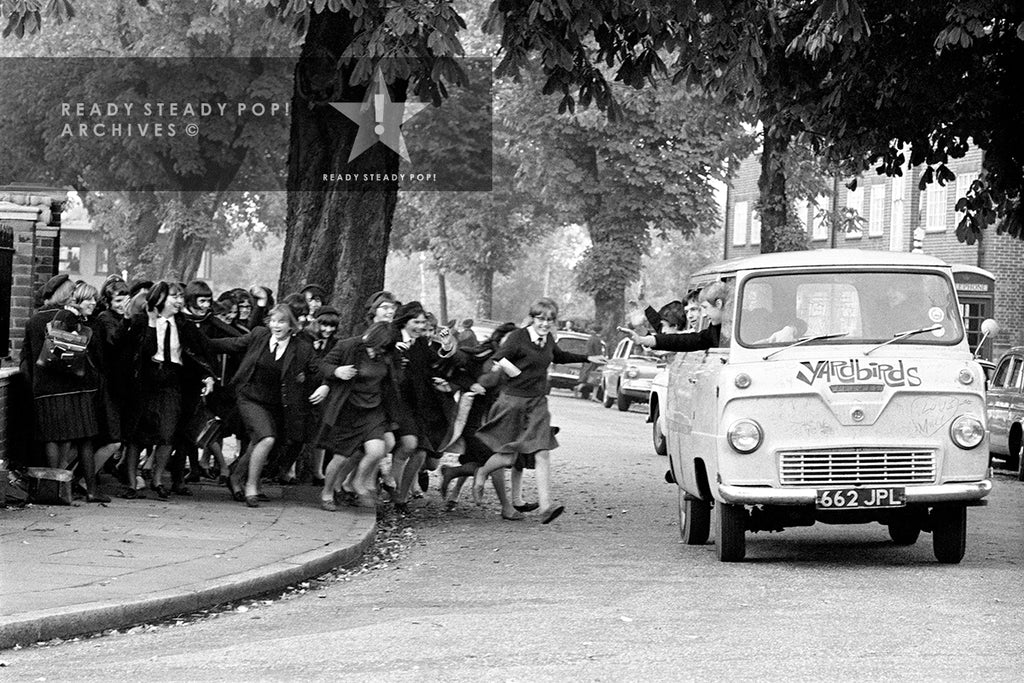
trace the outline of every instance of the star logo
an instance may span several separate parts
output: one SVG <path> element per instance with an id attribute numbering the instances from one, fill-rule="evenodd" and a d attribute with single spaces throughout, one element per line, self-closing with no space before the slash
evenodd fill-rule
<path id="1" fill-rule="evenodd" d="M 362 102 L 330 102 L 329 104 L 359 126 L 348 160 L 350 162 L 379 141 L 397 153 L 407 162 L 411 162 L 401 129 L 403 124 L 428 106 L 424 103 L 404 102 L 391 102 L 382 71 L 378 67 L 376 75 L 376 86 L 368 89 L 366 97 Z"/>

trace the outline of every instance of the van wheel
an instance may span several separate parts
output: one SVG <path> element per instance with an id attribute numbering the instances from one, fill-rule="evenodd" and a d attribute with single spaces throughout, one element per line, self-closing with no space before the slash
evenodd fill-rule
<path id="1" fill-rule="evenodd" d="M 619 411 L 624 412 L 628 411 L 631 404 L 631 399 L 627 396 L 622 393 L 620 388 L 618 395 L 617 393 L 616 402 L 616 406 Z"/>
<path id="2" fill-rule="evenodd" d="M 613 405 L 614 399 L 607 390 L 607 385 L 602 385 L 604 386 L 603 393 L 603 405 L 605 408 L 609 408 Z"/>
<path id="3" fill-rule="evenodd" d="M 738 562 L 743 560 L 745 556 L 745 537 L 747 513 L 744 506 L 719 502 L 715 502 L 716 537 L 716 552 L 719 560 L 723 562 Z"/>
<path id="4" fill-rule="evenodd" d="M 939 562 L 944 563 L 956 564 L 960 562 L 965 554 L 966 542 L 966 505 L 946 505 L 936 507 L 932 510 L 933 544 L 934 555 Z"/>
<path id="5" fill-rule="evenodd" d="M 660 409 L 656 403 L 652 411 L 652 436 L 655 453 L 663 456 L 667 454 L 667 445 L 665 436 L 661 429 L 659 424 L 660 418 Z"/>
<path id="6" fill-rule="evenodd" d="M 913 545 L 919 538 L 921 531 L 920 525 L 915 521 L 911 519 L 901 517 L 888 524 L 888 530 L 890 537 L 896 545 L 903 546 Z"/>
<path id="7" fill-rule="evenodd" d="M 711 509 L 709 502 L 694 497 L 684 492 L 683 488 L 678 488 L 679 523 L 681 538 L 686 545 L 705 545 L 710 535 Z"/>

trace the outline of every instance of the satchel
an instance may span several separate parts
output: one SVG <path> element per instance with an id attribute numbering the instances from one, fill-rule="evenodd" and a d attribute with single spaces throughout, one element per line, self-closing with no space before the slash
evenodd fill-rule
<path id="1" fill-rule="evenodd" d="M 207 449 L 210 443 L 219 436 L 222 422 L 221 418 L 215 415 L 208 406 L 204 397 L 198 406 L 189 423 L 187 437 L 197 448 Z"/>
<path id="2" fill-rule="evenodd" d="M 88 361 L 87 348 L 92 335 L 92 329 L 83 326 L 79 332 L 69 332 L 55 328 L 52 321 L 47 326 L 42 348 L 35 364 L 43 369 L 55 371 L 80 377 L 84 377 Z"/>

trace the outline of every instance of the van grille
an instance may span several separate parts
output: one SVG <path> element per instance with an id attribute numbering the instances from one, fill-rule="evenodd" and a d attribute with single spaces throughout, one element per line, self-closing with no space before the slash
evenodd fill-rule
<path id="1" fill-rule="evenodd" d="M 935 482 L 935 452 L 927 450 L 895 449 L 870 449 L 848 448 L 780 452 L 780 483 L 784 486 L 813 486 L 820 487 L 883 484 L 923 484 Z"/>

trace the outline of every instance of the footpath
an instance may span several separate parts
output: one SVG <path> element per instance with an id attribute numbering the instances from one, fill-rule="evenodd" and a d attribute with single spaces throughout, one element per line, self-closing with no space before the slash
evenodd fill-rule
<path id="1" fill-rule="evenodd" d="M 307 485 L 266 487 L 270 500 L 253 509 L 231 500 L 227 488 L 204 484 L 189 486 L 195 495 L 160 501 L 149 491 L 150 499 L 129 501 L 117 498 L 105 506 L 77 501 L 74 506 L 33 506 L 0 510 L 0 649 L 110 629 L 194 611 L 272 591 L 342 566 L 355 564 L 374 539 L 377 519 L 372 509 L 348 508 L 332 513 L 319 509 L 319 488 Z"/>

